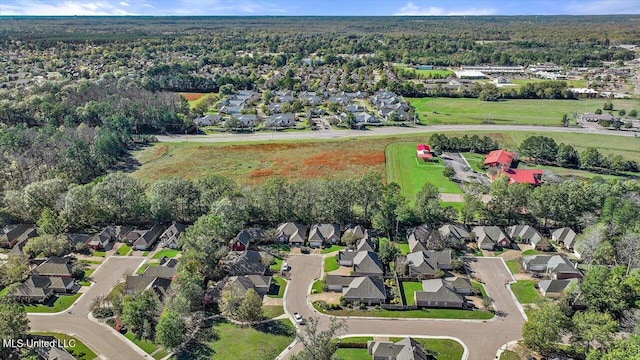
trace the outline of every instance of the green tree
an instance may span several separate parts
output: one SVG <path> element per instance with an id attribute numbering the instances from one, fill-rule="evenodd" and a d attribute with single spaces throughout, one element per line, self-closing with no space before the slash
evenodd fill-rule
<path id="1" fill-rule="evenodd" d="M 544 355 L 547 355 L 555 349 L 555 345 L 561 340 L 563 333 L 567 327 L 567 320 L 565 316 L 558 306 L 551 302 L 542 303 L 539 308 L 531 311 L 529 315 L 529 320 L 524 324 L 522 334 L 523 334 L 524 342 L 527 347 Z"/>
<path id="2" fill-rule="evenodd" d="M 303 351 L 291 358 L 294 360 L 331 360 L 337 348 L 338 344 L 333 340 L 339 333 L 348 329 L 344 320 L 338 320 L 332 316 L 329 327 L 325 330 L 318 329 L 318 319 L 314 318 L 309 318 L 303 332 L 299 332 L 297 338 L 303 345 Z"/>
<path id="3" fill-rule="evenodd" d="M 626 113 L 625 109 L 621 109 L 620 111 L 619 109 L 618 115 L 622 117 L 622 115 L 623 117 Z"/>
<path id="4" fill-rule="evenodd" d="M 70 250 L 68 241 L 64 235 L 51 235 L 45 234 L 31 239 L 24 245 L 23 252 L 34 257 L 41 254 L 46 257 L 55 256 L 61 256 Z"/>
<path id="5" fill-rule="evenodd" d="M 30 269 L 29 259 L 28 256 L 21 254 L 9 254 L 7 260 L 6 264 L 0 267 L 0 278 L 4 286 L 20 282 L 26 279 L 29 273 Z"/>
<path id="6" fill-rule="evenodd" d="M 238 310 L 242 304 L 243 298 L 238 289 L 228 284 L 222 291 L 219 306 L 222 314 L 227 317 L 233 318 L 237 317 Z"/>
<path id="7" fill-rule="evenodd" d="M 630 117 L 635 118 L 638 116 L 638 111 L 634 109 L 632 110 L 630 110 L 628 114 Z"/>
<path id="8" fill-rule="evenodd" d="M 561 143 L 558 147 L 557 155 L 555 160 L 559 166 L 564 167 L 580 167 L 580 158 L 579 154 L 573 146 Z"/>
<path id="9" fill-rule="evenodd" d="M 92 198 L 93 194 L 93 184 L 87 184 L 85 185 L 71 185 L 68 190 L 64 199 L 64 205 L 61 216 L 70 229 L 83 229 L 96 223 L 98 218 L 98 212 Z"/>
<path id="10" fill-rule="evenodd" d="M 23 306 L 12 300 L 10 297 L 5 296 L 0 298 L 0 337 L 4 340 L 15 340 L 24 338 L 30 329 L 29 322 Z M 0 356 L 5 359 L 9 359 L 11 354 L 14 349 L 2 346 L 0 349 Z"/>
<path id="11" fill-rule="evenodd" d="M 45 208 L 37 222 L 38 232 L 42 234 L 57 235 L 61 234 L 67 231 L 67 227 L 66 222 L 64 218 L 60 216 L 53 210 L 49 208 Z"/>
<path id="12" fill-rule="evenodd" d="M 385 241 L 380 243 L 379 250 L 378 249 L 379 258 L 387 270 L 391 262 L 395 261 L 396 257 L 400 254 L 400 250 L 393 244 L 389 241 Z"/>
<path id="13" fill-rule="evenodd" d="M 155 220 L 162 222 L 173 220 L 184 222 L 194 222 L 201 214 L 200 205 L 199 203 L 200 195 L 196 186 L 190 181 L 177 177 L 171 177 L 158 180 L 152 184 L 149 196 L 149 202 L 151 214 Z"/>
<path id="14" fill-rule="evenodd" d="M 239 320 L 248 322 L 261 320 L 263 317 L 262 300 L 254 289 L 250 289 L 245 293 L 240 305 L 237 310 L 237 316 Z"/>
<path id="15" fill-rule="evenodd" d="M 373 219 L 373 224 L 375 228 L 387 234 L 387 237 L 392 240 L 395 236 L 399 223 L 396 210 L 406 203 L 406 199 L 402 195 L 399 185 L 395 183 L 390 183 L 385 186 L 384 187 L 382 195 L 378 202 L 377 207 L 378 210 Z"/>
<path id="16" fill-rule="evenodd" d="M 616 321 L 607 313 L 601 313 L 593 311 L 576 312 L 572 319 L 572 335 L 571 342 L 586 349 L 585 353 L 597 346 L 607 348 L 612 341 L 618 325 Z"/>
<path id="17" fill-rule="evenodd" d="M 104 179 L 93 188 L 93 202 L 100 205 L 98 208 L 101 220 L 104 222 L 111 222 L 124 223 L 137 221 L 144 215 L 147 208 L 145 192 L 144 188 L 138 180 L 128 175 L 121 173 L 112 173 L 107 175 Z"/>
<path id="18" fill-rule="evenodd" d="M 528 157 L 533 158 L 535 162 L 549 163 L 556 161 L 558 150 L 558 146 L 554 139 L 544 136 L 530 136 L 523 141 L 520 146 L 521 154 Z"/>
<path id="19" fill-rule="evenodd" d="M 599 115 L 602 114 L 602 109 L 599 108 L 595 110 L 595 114 Z"/>
<path id="20" fill-rule="evenodd" d="M 150 340 L 155 338 L 155 331 L 160 311 L 160 303 L 157 295 L 154 290 L 150 289 L 138 294 L 134 297 L 126 296 L 123 303 L 122 321 L 130 331 L 134 333 L 137 338 Z"/>
<path id="21" fill-rule="evenodd" d="M 462 220 L 465 225 L 472 222 L 480 215 L 481 215 L 484 209 L 484 204 L 480 195 L 473 193 L 465 193 L 463 196 L 463 201 L 464 201 L 461 212 Z"/>
<path id="22" fill-rule="evenodd" d="M 604 110 L 608 110 L 610 111 L 614 109 L 614 106 L 612 102 L 610 101 L 606 102 L 605 102 L 602 109 Z"/>
<path id="23" fill-rule="evenodd" d="M 590 310 L 612 314 L 615 318 L 619 316 L 633 304 L 634 298 L 634 292 L 626 281 L 626 269 L 622 266 L 618 266 L 611 268 L 603 266 L 595 266 L 584 276 L 580 287 L 582 298 L 585 302 Z"/>
<path id="24" fill-rule="evenodd" d="M 414 207 L 417 214 L 423 222 L 431 224 L 438 223 L 443 221 L 443 212 L 441 207 L 440 194 L 438 187 L 430 183 L 426 183 L 416 196 L 415 205 Z"/>
<path id="25" fill-rule="evenodd" d="M 569 118 L 568 114 L 563 114 L 563 116 L 561 122 L 562 126 L 567 127 L 569 126 Z"/>
<path id="26" fill-rule="evenodd" d="M 173 282 L 172 281 L 171 287 L 176 291 L 176 296 L 180 296 L 185 299 L 188 306 L 188 310 L 196 310 L 201 307 L 204 295 L 204 290 L 202 286 L 205 280 L 197 273 L 189 271 L 185 267 L 180 267 Z"/>
<path id="27" fill-rule="evenodd" d="M 231 195 L 236 190 L 237 186 L 234 181 L 222 176 L 216 175 L 209 175 L 196 180 L 195 185 L 200 194 L 200 199 L 199 201 L 205 213 L 208 213 L 213 205 L 214 204 L 223 197 Z"/>
<path id="28" fill-rule="evenodd" d="M 184 342 L 187 336 L 187 329 L 185 321 L 179 313 L 171 309 L 165 308 L 161 315 L 156 328 L 156 342 L 170 349 L 174 349 Z"/>
<path id="29" fill-rule="evenodd" d="M 624 338 L 616 339 L 608 348 L 602 348 L 598 351 L 591 351 L 587 357 L 587 360 L 640 360 L 640 335 L 631 335 L 629 338 Z"/>
<path id="30" fill-rule="evenodd" d="M 588 148 L 580 154 L 580 162 L 584 168 L 592 168 L 601 167 L 603 164 L 603 157 L 601 153 L 597 149 L 593 148 Z"/>

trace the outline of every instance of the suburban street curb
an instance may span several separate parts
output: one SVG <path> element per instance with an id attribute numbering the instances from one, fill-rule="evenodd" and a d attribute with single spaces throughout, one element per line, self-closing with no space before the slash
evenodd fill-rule
<path id="1" fill-rule="evenodd" d="M 501 346 L 498 350 L 496 354 L 495 359 L 500 359 L 501 354 L 511 346 L 511 345 L 516 344 L 521 340 L 513 340 Z"/>
<path id="2" fill-rule="evenodd" d="M 469 350 L 465 343 L 460 339 L 455 337 L 447 336 L 438 336 L 416 335 L 390 334 L 384 334 L 386 335 L 378 334 L 350 334 L 338 336 L 339 339 L 353 337 L 398 337 L 406 338 L 407 337 L 415 338 L 432 339 L 447 339 L 455 341 L 459 343 L 463 348 L 463 354 L 460 360 L 467 360 L 469 355 Z"/>
<path id="3" fill-rule="evenodd" d="M 131 348 L 144 358 L 153 358 L 141 349 L 134 343 L 130 340 L 107 324 L 100 321 L 96 318 L 95 318 L 90 311 L 87 315 L 87 318 L 91 321 L 103 327 L 107 328 L 124 342 L 126 342 L 130 348 Z"/>
<path id="4" fill-rule="evenodd" d="M 528 317 L 525 312 L 524 309 L 516 297 L 511 288 L 511 285 L 517 282 L 513 276 L 513 275 L 506 264 L 506 263 L 502 257 L 498 258 L 500 259 L 512 278 L 512 281 L 507 283 L 505 285 L 515 304 L 521 314 L 525 320 L 526 321 L 528 321 Z"/>

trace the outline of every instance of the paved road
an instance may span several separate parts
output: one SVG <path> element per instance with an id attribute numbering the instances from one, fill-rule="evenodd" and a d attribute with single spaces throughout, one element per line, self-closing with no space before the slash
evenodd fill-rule
<path id="1" fill-rule="evenodd" d="M 458 338 L 468 347 L 470 360 L 482 360 L 493 359 L 500 346 L 510 341 L 521 338 L 521 330 L 525 321 L 505 284 L 513 280 L 511 275 L 501 260 L 496 258 L 479 258 L 471 264 L 471 268 L 479 278 L 486 281 L 485 288 L 489 295 L 495 299 L 495 308 L 505 314 L 490 322 L 476 321 L 445 320 L 427 319 L 378 319 L 346 318 L 349 334 L 446 336 Z M 306 255 L 292 255 L 287 260 L 292 269 L 291 278 L 286 297 L 286 309 L 287 313 L 300 312 L 305 318 L 318 317 L 322 330 L 329 325 L 329 317 L 315 312 L 306 301 L 314 278 L 319 278 L 322 261 L 322 256 Z M 297 343 L 285 357 L 297 352 L 303 348 Z"/>
<path id="2" fill-rule="evenodd" d="M 82 295 L 70 309 L 72 315 L 65 312 L 58 314 L 28 314 L 32 331 L 39 331 L 58 332 L 75 336 L 97 353 L 103 359 L 119 360 L 123 359 L 132 360 L 149 358 L 144 352 L 116 334 L 109 328 L 88 319 L 89 308 L 93 299 L 100 295 L 107 295 L 118 280 L 122 279 L 125 273 L 132 273 L 145 259 L 141 257 L 113 257 L 108 258 L 91 276 L 96 282 Z"/>
<path id="3" fill-rule="evenodd" d="M 306 132 L 279 132 L 267 133 L 261 132 L 242 134 L 184 135 L 157 136 L 158 140 L 162 142 L 225 142 L 248 141 L 293 140 L 328 139 L 346 138 L 372 136 L 386 136 L 406 134 L 416 134 L 428 132 L 467 131 L 509 131 L 513 130 L 520 131 L 554 132 L 567 133 L 601 134 L 634 137 L 637 133 L 621 131 L 613 131 L 601 129 L 534 126 L 496 125 L 438 125 L 434 126 L 398 127 L 381 127 L 368 130 L 330 130 Z"/>

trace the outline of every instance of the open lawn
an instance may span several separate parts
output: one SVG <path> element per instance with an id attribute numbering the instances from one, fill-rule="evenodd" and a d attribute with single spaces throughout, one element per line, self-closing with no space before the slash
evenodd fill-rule
<path id="1" fill-rule="evenodd" d="M 338 359 L 347 360 L 371 360 L 372 356 L 368 354 L 367 349 L 365 348 L 338 348 L 335 353 L 335 355 Z"/>
<path id="2" fill-rule="evenodd" d="M 484 163 L 485 154 L 480 154 L 468 152 L 467 152 L 462 153 L 462 154 L 472 168 L 473 169 L 478 172 L 483 173 L 486 171 L 482 168 Z"/>
<path id="3" fill-rule="evenodd" d="M 593 112 L 604 105 L 605 99 L 561 100 L 524 100 L 518 99 L 493 102 L 482 101 L 478 99 L 466 98 L 406 98 L 415 108 L 422 124 L 478 124 L 489 123 L 493 124 L 526 125 L 559 126 L 563 115 L 568 114 Z M 629 99 L 613 100 L 614 108 L 629 110 L 640 107 L 637 100 Z"/>
<path id="4" fill-rule="evenodd" d="M 326 272 L 330 272 L 338 269 L 339 265 L 337 261 L 337 254 L 336 256 L 326 257 L 324 260 L 324 271 Z"/>
<path id="5" fill-rule="evenodd" d="M 53 336 L 59 340 L 63 341 L 65 345 L 71 345 L 70 339 L 74 341 L 73 346 L 66 346 L 65 350 L 75 357 L 78 360 L 92 360 L 97 358 L 97 355 L 92 350 L 79 340 L 72 336 L 64 334 L 59 333 L 41 332 L 33 332 L 32 334 L 49 336 Z"/>
<path id="6" fill-rule="evenodd" d="M 339 310 L 322 310 L 314 301 L 313 305 L 316 310 L 325 314 L 336 316 L 363 316 L 370 317 L 393 318 L 426 318 L 449 319 L 476 319 L 485 320 L 490 319 L 495 315 L 489 311 L 472 310 L 450 309 L 431 309 L 409 310 L 404 311 L 396 310 L 383 310 L 385 309 L 375 310 L 343 309 Z"/>
<path id="7" fill-rule="evenodd" d="M 176 249 L 165 249 L 156 253 L 152 258 L 153 259 L 161 259 L 162 257 L 173 258 L 178 254 L 180 253 L 180 251 Z"/>
<path id="8" fill-rule="evenodd" d="M 89 269 L 84 271 L 84 276 L 83 280 L 77 282 L 82 286 L 89 286 L 91 285 L 91 281 L 89 279 L 95 270 L 96 269 Z"/>
<path id="9" fill-rule="evenodd" d="M 520 358 L 515 352 L 508 350 L 506 350 L 502 352 L 502 353 L 499 360 L 519 360 Z"/>
<path id="10" fill-rule="evenodd" d="M 271 272 L 278 272 L 281 270 L 283 261 L 282 259 L 276 257 L 276 258 L 273 259 L 272 263 L 269 268 Z"/>
<path id="11" fill-rule="evenodd" d="M 131 247 L 126 244 L 122 244 L 118 249 L 117 253 L 121 256 L 125 256 L 131 252 Z"/>
<path id="12" fill-rule="evenodd" d="M 106 252 L 104 251 L 92 251 L 92 255 L 98 257 L 104 257 L 106 256 Z"/>
<path id="13" fill-rule="evenodd" d="M 522 86 L 528 83 L 533 83 L 545 81 L 549 81 L 548 80 L 542 79 L 510 79 L 511 83 L 520 86 Z M 568 87 L 579 88 L 585 88 L 586 86 L 586 80 L 581 79 L 579 80 L 561 80 L 566 82 L 568 86 Z"/>
<path id="14" fill-rule="evenodd" d="M 279 316 L 285 313 L 282 305 L 266 305 L 268 306 L 263 306 L 263 314 L 265 318 L 274 318 Z"/>
<path id="15" fill-rule="evenodd" d="M 525 165 L 519 165 L 519 168 L 536 169 L 549 170 L 555 175 L 567 180 L 572 179 L 578 180 L 587 179 L 592 179 L 597 177 L 602 178 L 607 180 L 612 179 L 622 179 L 625 177 L 613 175 L 600 174 L 584 170 L 565 168 L 555 166 L 539 165 L 529 163 Z M 630 176 L 640 177 L 640 174 L 635 174 L 631 173 Z"/>
<path id="16" fill-rule="evenodd" d="M 417 282 L 403 281 L 402 286 L 405 298 L 405 304 L 410 306 L 415 304 L 415 300 L 414 293 L 417 291 L 422 291 L 423 289 L 422 284 L 421 282 Z"/>
<path id="17" fill-rule="evenodd" d="M 403 195 L 410 201 L 414 201 L 417 193 L 421 190 L 426 183 L 431 183 L 438 187 L 441 193 L 448 193 L 461 194 L 462 192 L 458 185 L 447 178 L 443 174 L 445 167 L 442 160 L 436 158 L 434 162 L 424 162 L 416 158 L 416 143 L 394 143 L 388 145 L 385 152 L 386 160 L 386 177 L 388 183 L 395 182 L 399 184 L 402 189 Z"/>
<path id="18" fill-rule="evenodd" d="M 217 336 L 217 340 L 210 342 L 210 347 L 213 352 L 211 358 L 219 360 L 235 360 L 239 359 L 248 360 L 262 360 L 273 359 L 290 344 L 296 334 L 292 323 L 288 320 L 279 320 L 257 327 L 242 327 L 225 322 L 219 323 L 215 326 L 213 330 Z"/>
<path id="19" fill-rule="evenodd" d="M 311 293 L 313 294 L 318 293 L 322 293 L 324 290 L 325 284 L 325 280 L 319 279 L 321 280 L 316 280 L 312 285 Z"/>
<path id="20" fill-rule="evenodd" d="M 450 70 L 444 69 L 422 70 L 417 69 L 413 67 L 411 67 L 405 64 L 393 64 L 394 69 L 395 68 L 415 71 L 416 73 L 425 77 L 426 78 L 430 78 L 434 76 L 435 75 L 443 77 L 446 77 L 450 75 L 454 74 L 454 72 Z"/>
<path id="21" fill-rule="evenodd" d="M 283 298 L 287 283 L 284 279 L 276 276 L 272 278 L 272 282 L 270 290 L 267 296 L 273 298 Z"/>
<path id="22" fill-rule="evenodd" d="M 134 333 L 130 332 L 129 330 L 124 336 L 135 344 L 141 349 L 147 353 L 150 354 L 152 353 L 161 347 L 160 345 L 156 344 L 151 341 L 146 340 L 142 340 L 135 337 Z"/>
<path id="23" fill-rule="evenodd" d="M 522 266 L 520 261 L 516 259 L 511 259 L 513 260 L 509 260 L 505 261 L 506 264 L 512 274 L 517 274 L 521 272 L 522 270 Z"/>
<path id="24" fill-rule="evenodd" d="M 44 304 L 32 305 L 25 305 L 24 308 L 27 313 L 55 313 L 63 311 L 70 307 L 82 294 L 74 294 L 72 295 L 59 295 L 54 297 Z"/>
<path id="25" fill-rule="evenodd" d="M 520 254 L 523 256 L 536 255 L 540 254 L 544 254 L 545 253 L 537 250 L 531 249 L 529 249 L 524 251 Z"/>
<path id="26" fill-rule="evenodd" d="M 321 252 L 321 254 L 326 254 L 334 252 L 339 251 L 346 249 L 346 246 L 336 245 L 331 245 L 330 247 L 322 249 Z"/>
<path id="27" fill-rule="evenodd" d="M 534 281 L 528 280 L 521 280 L 511 285 L 511 289 L 518 300 L 521 304 L 526 304 L 533 303 L 540 298 L 540 296 L 537 291 L 534 287 Z"/>

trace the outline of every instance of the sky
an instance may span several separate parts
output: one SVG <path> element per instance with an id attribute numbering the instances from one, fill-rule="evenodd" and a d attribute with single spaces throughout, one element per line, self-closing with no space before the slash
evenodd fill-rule
<path id="1" fill-rule="evenodd" d="M 444 0 L 282 0 L 0 0 L 0 15 L 22 15 L 53 16 L 73 15 L 84 16 L 109 15 L 187 16 L 226 15 L 243 16 L 295 16 L 304 15 L 327 16 L 409 16 L 490 15 L 593 15 L 616 14 L 640 14 L 640 0 Z"/>

